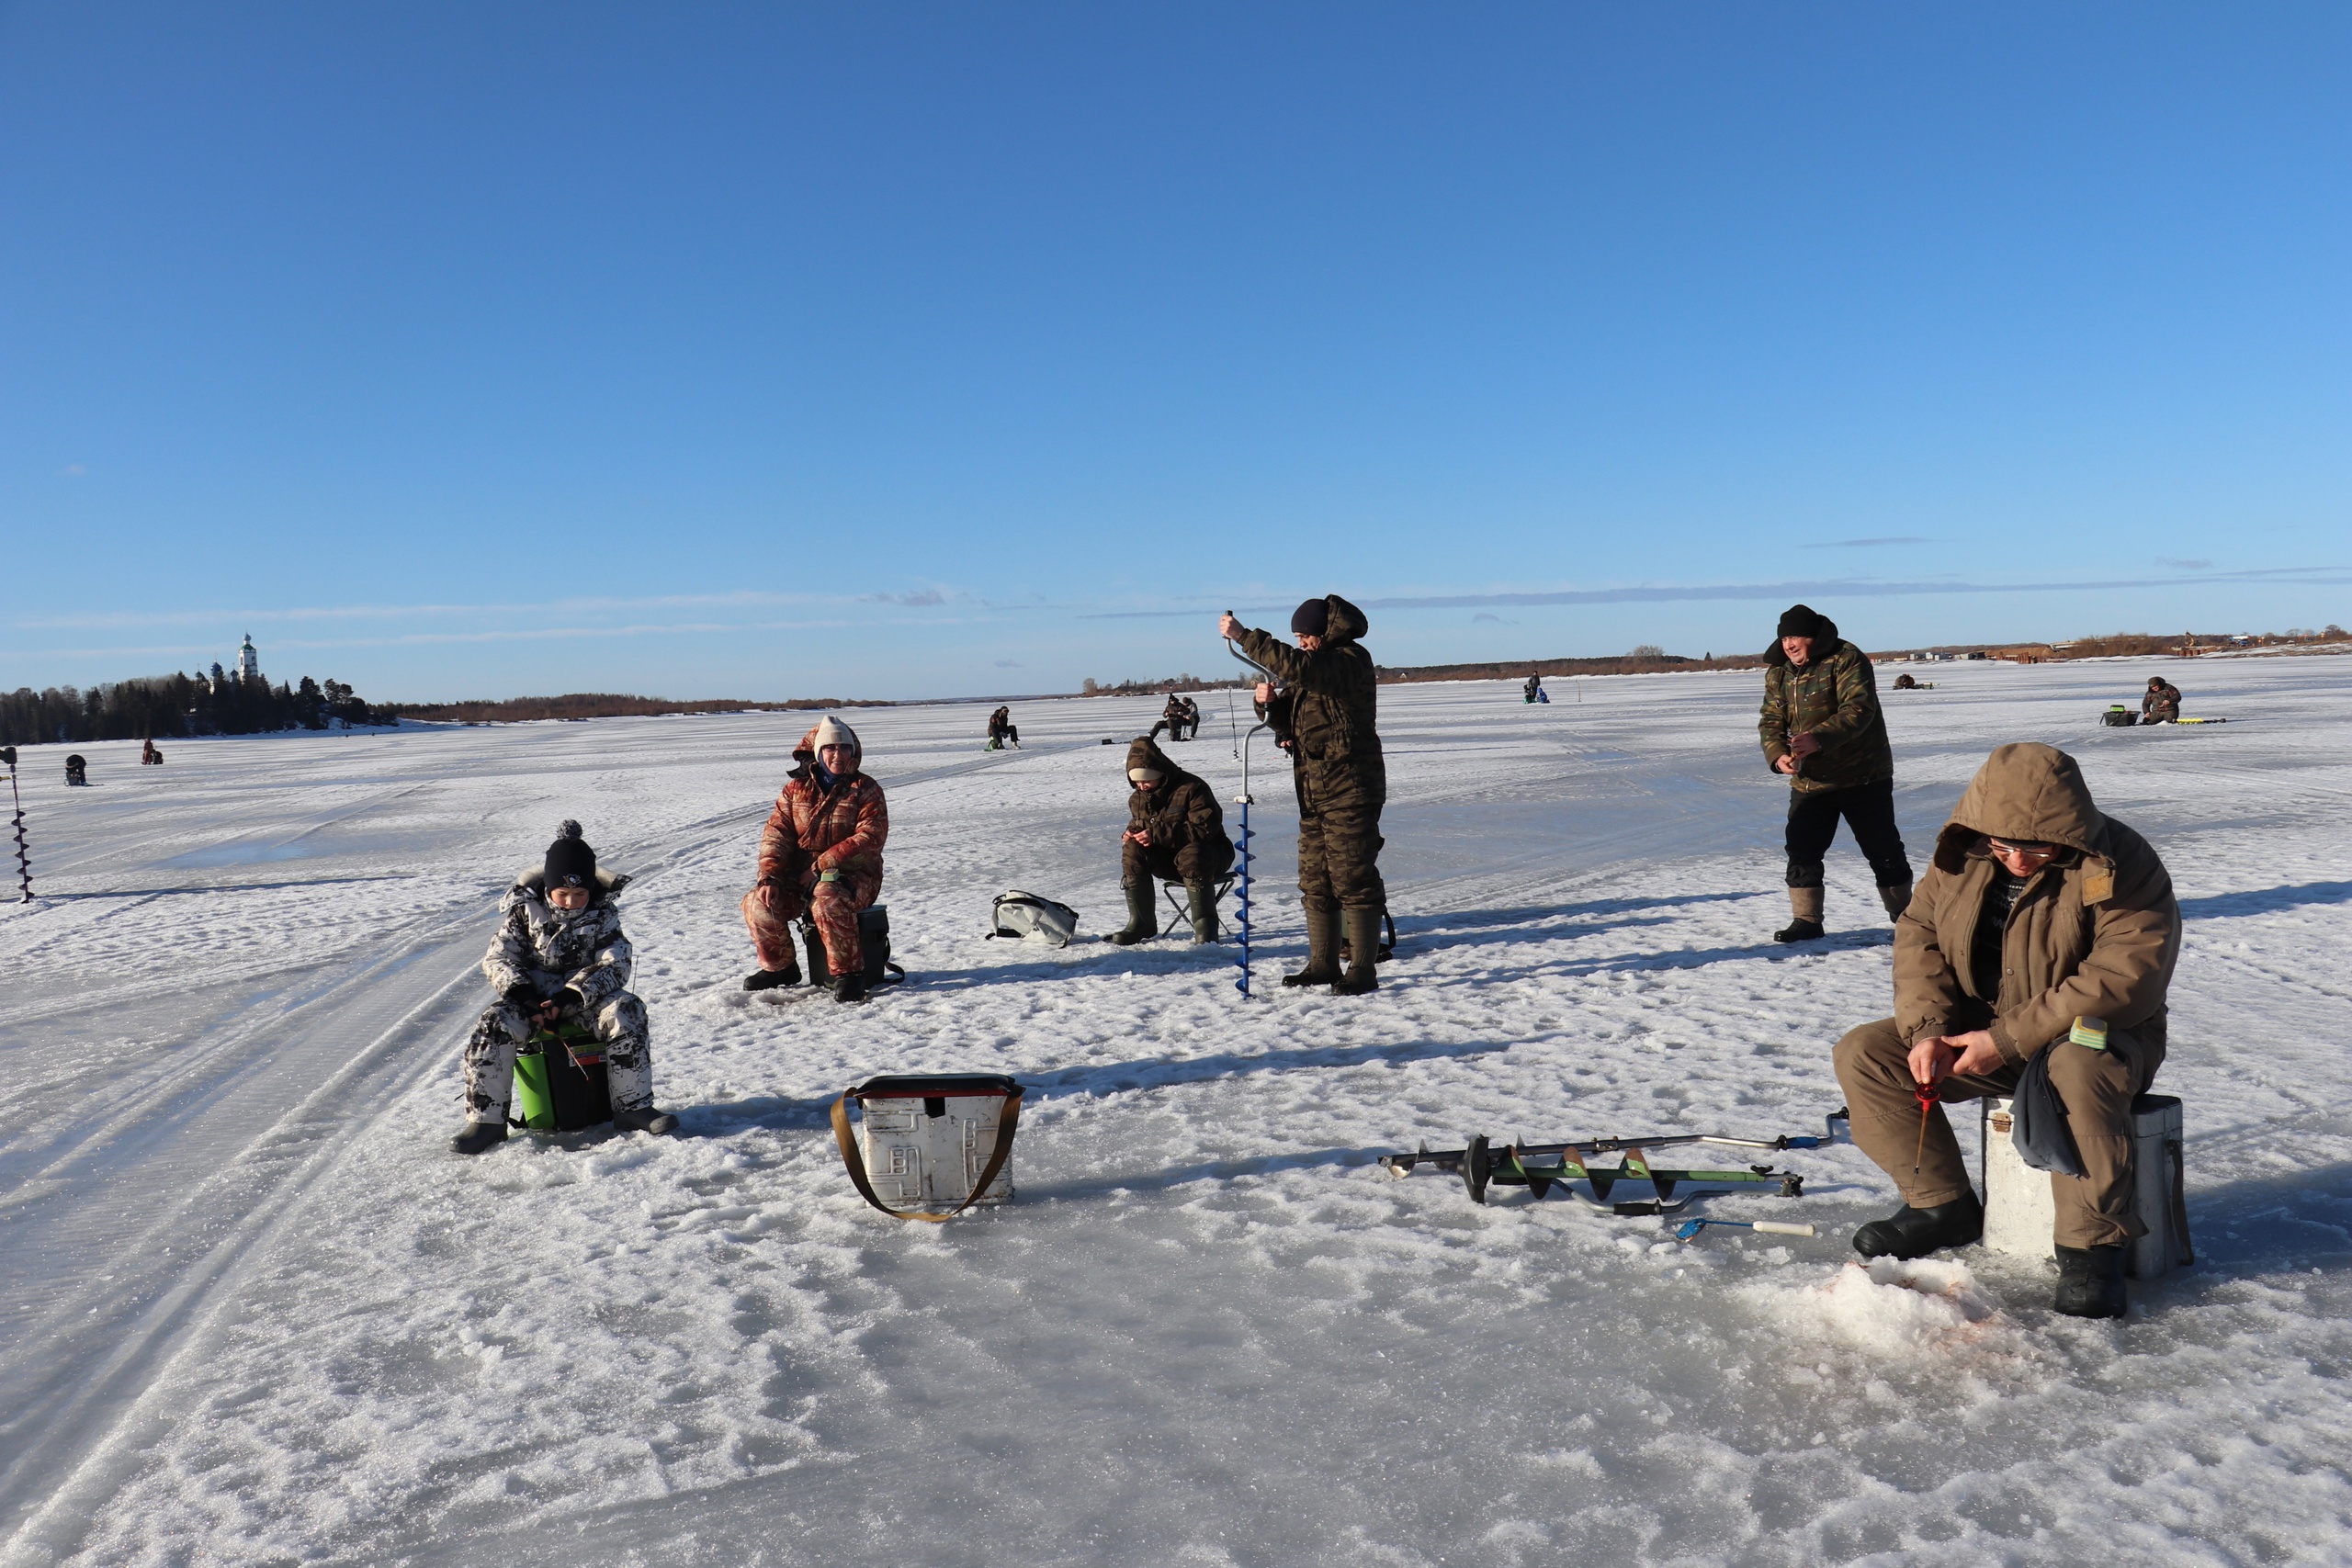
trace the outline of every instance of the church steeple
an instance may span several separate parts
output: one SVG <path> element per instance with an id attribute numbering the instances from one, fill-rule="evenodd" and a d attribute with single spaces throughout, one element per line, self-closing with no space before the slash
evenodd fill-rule
<path id="1" fill-rule="evenodd" d="M 258 655 L 248 631 L 237 654 L 237 672 L 241 682 L 254 682 L 260 681 L 261 675 Z"/>

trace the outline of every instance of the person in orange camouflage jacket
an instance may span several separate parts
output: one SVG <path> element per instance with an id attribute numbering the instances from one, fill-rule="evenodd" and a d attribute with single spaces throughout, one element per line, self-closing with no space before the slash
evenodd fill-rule
<path id="1" fill-rule="evenodd" d="M 850 727 L 829 716 L 807 734 L 794 754 L 803 764 L 790 773 L 763 833 L 755 883 L 741 905 L 762 966 L 742 982 L 747 991 L 800 983 L 790 923 L 808 911 L 821 935 L 831 975 L 809 978 L 830 986 L 839 1002 L 863 1001 L 865 993 L 858 915 L 875 902 L 881 889 L 888 815 L 883 790 L 862 772 L 862 745 Z"/>

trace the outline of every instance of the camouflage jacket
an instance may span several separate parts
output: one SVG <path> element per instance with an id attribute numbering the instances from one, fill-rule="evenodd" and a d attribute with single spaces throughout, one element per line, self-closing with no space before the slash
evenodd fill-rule
<path id="1" fill-rule="evenodd" d="M 1329 597 L 1329 628 L 1320 650 L 1311 653 L 1286 644 L 1266 631 L 1244 628 L 1238 640 L 1245 656 L 1280 679 L 1286 689 L 1276 701 L 1281 717 L 1270 707 L 1266 716 L 1288 742 L 1295 763 L 1311 773 L 1334 773 L 1353 769 L 1377 773 L 1383 771 L 1382 748 L 1376 729 L 1376 680 L 1373 658 L 1358 640 L 1369 627 L 1364 613 L 1336 594 Z"/>
<path id="2" fill-rule="evenodd" d="M 1832 639 L 1802 667 L 1791 663 L 1777 640 L 1768 650 L 1764 697 L 1759 714 L 1758 732 L 1767 765 L 1776 770 L 1780 759 L 1790 753 L 1789 737 L 1794 733 L 1812 733 L 1822 749 L 1803 761 L 1790 783 L 1799 792 L 1841 789 L 1893 778 L 1892 753 L 1870 658 L 1849 642 Z"/>
<path id="3" fill-rule="evenodd" d="M 614 900 L 628 879 L 599 873 L 597 891 L 585 909 L 560 911 L 546 902 L 543 874 L 535 870 L 516 882 L 501 899 L 501 925 L 481 963 L 491 985 L 503 995 L 526 987 L 543 999 L 568 988 L 577 993 L 591 1011 L 628 988 L 634 955 Z"/>
<path id="4" fill-rule="evenodd" d="M 797 877 L 804 870 L 883 876 L 882 851 L 889 828 L 883 789 L 863 772 L 826 787 L 811 767 L 792 777 L 781 792 L 763 833 L 758 860 L 758 880 L 764 882 Z"/>
<path id="5" fill-rule="evenodd" d="M 1127 768 L 1148 768 L 1160 773 L 1163 778 L 1153 791 L 1132 789 L 1129 796 L 1130 831 L 1148 831 L 1154 848 L 1176 852 L 1189 845 L 1200 845 L 1210 866 L 1219 871 L 1230 863 L 1234 849 L 1223 824 L 1221 807 L 1212 788 L 1195 775 L 1177 766 L 1148 737 L 1137 739 L 1129 748 Z"/>

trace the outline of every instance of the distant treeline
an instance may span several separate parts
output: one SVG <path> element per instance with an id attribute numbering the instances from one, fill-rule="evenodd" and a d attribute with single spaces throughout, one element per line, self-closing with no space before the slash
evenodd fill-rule
<path id="1" fill-rule="evenodd" d="M 331 679 L 322 683 L 306 675 L 293 686 L 217 674 L 215 680 L 193 679 L 184 674 L 80 689 L 70 687 L 18 690 L 0 695 L 0 744 L 22 745 L 330 728 L 339 724 L 354 727 L 390 725 L 397 721 L 391 709 L 369 706 L 346 685 Z"/>
<path id="2" fill-rule="evenodd" d="M 797 711 L 896 705 L 888 702 L 833 698 L 798 699 L 773 703 L 727 699 L 680 702 L 659 698 L 611 694 L 575 693 L 561 695 L 440 704 L 391 704 L 387 711 L 421 720 L 478 724 L 558 719 L 769 711 Z"/>

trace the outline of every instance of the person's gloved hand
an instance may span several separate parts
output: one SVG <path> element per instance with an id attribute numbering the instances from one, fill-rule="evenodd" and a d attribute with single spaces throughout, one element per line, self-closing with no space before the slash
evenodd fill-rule
<path id="1" fill-rule="evenodd" d="M 506 1001 L 527 1014 L 537 1008 L 539 1000 L 535 987 L 526 982 L 519 982 L 504 990 L 503 998 Z"/>

